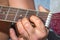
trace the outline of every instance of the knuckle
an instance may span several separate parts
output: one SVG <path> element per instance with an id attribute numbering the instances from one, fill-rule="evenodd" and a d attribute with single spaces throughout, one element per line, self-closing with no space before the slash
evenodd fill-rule
<path id="1" fill-rule="evenodd" d="M 40 19 L 36 19 L 36 22 L 39 23 L 40 21 Z"/>

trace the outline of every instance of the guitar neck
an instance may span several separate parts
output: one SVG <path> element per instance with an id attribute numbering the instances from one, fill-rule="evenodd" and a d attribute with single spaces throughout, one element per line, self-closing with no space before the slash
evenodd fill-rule
<path id="1" fill-rule="evenodd" d="M 44 21 L 46 21 L 48 15 L 49 14 L 45 12 L 41 12 L 34 10 L 28 10 L 16 8 L 8 7 L 4 6 L 0 6 L 0 21 L 4 21 L 11 22 L 15 22 L 19 19 L 23 19 L 21 18 L 25 17 L 29 18 L 31 15 L 35 15 L 42 19 Z"/>

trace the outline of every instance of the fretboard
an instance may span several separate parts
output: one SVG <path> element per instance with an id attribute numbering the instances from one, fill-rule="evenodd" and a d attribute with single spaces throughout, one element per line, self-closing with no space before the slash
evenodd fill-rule
<path id="1" fill-rule="evenodd" d="M 31 9 L 28 10 L 17 8 L 8 7 L 4 6 L 0 6 L 0 21 L 4 21 L 11 22 L 15 22 L 19 20 L 17 19 L 23 19 L 21 18 L 25 17 L 29 18 L 31 15 L 35 15 L 42 19 L 44 21 L 46 21 L 48 15 L 49 14 L 45 12 L 41 12 L 34 10 L 29 10 Z"/>

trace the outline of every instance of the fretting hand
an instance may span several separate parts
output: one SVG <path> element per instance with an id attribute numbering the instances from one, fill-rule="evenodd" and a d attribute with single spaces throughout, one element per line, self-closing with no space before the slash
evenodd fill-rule
<path id="1" fill-rule="evenodd" d="M 45 27 L 43 23 L 39 18 L 35 16 L 31 16 L 30 19 L 30 21 L 34 23 L 35 24 L 35 28 L 33 28 L 33 27 L 27 18 L 22 18 L 24 19 L 20 20 L 16 23 L 18 31 L 23 37 L 22 37 L 21 38 L 16 36 L 16 35 L 13 29 L 10 29 L 10 36 L 12 40 L 24 40 L 26 39 L 22 38 L 24 37 L 28 39 L 27 40 L 39 40 L 37 39 L 43 40 L 47 37 L 48 33 L 48 31 L 46 27 Z M 20 35 L 19 34 L 19 36 L 20 36 Z"/>

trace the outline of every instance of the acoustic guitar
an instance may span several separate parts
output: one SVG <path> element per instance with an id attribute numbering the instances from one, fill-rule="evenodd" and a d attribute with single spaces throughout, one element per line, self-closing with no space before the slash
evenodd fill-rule
<path id="1" fill-rule="evenodd" d="M 49 12 L 51 13 L 44 12 L 40 12 L 35 10 L 28 9 L 24 9 L 16 8 L 5 6 L 0 6 L 0 21 L 3 21 L 16 23 L 18 20 L 19 19 L 23 19 L 21 18 L 27 17 L 29 19 L 30 16 L 34 15 L 39 17 L 44 23 L 47 28 L 49 28 L 50 21 L 53 14 L 54 13 Z M 53 18 L 55 18 L 54 16 Z"/>

